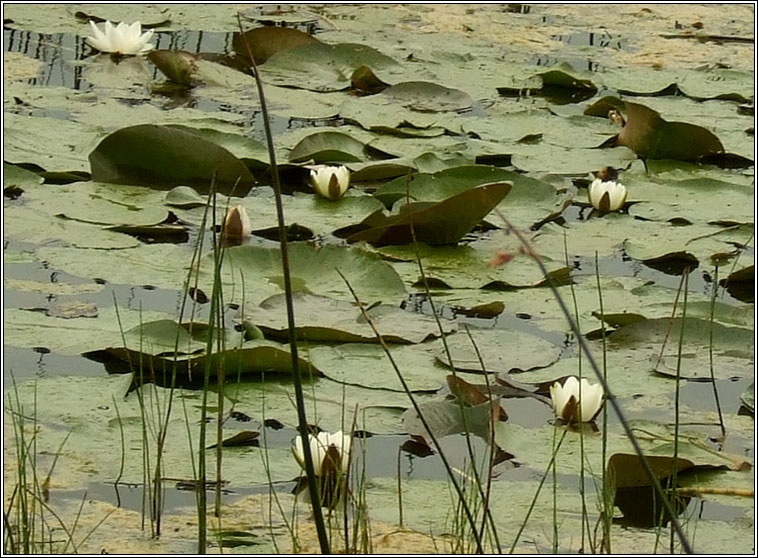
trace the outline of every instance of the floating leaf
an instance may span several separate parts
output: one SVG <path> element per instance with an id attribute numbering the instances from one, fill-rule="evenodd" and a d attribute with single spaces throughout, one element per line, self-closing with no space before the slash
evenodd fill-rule
<path id="1" fill-rule="evenodd" d="M 407 108 L 418 111 L 430 112 L 458 111 L 471 108 L 473 101 L 469 94 L 457 89 L 448 88 L 432 82 L 414 81 L 399 83 L 384 90 L 381 95 L 389 98 Z"/>
<path id="2" fill-rule="evenodd" d="M 325 295 L 352 301 L 353 297 L 336 270 L 340 271 L 348 280 L 362 301 L 370 303 L 383 299 L 396 300 L 405 296 L 406 292 L 403 282 L 391 266 L 381 260 L 378 256 L 359 249 L 330 245 L 319 248 L 306 244 L 294 243 L 289 248 L 289 263 L 293 290 Z M 241 301 L 240 277 L 244 277 L 245 286 L 244 299 L 247 304 L 259 304 L 264 298 L 284 291 L 282 271 L 280 248 L 269 248 L 248 245 L 229 248 L 226 252 L 221 272 L 223 281 L 228 285 L 236 285 L 235 296 Z M 209 291 L 212 280 L 211 272 L 203 272 L 209 286 L 202 285 Z"/>
<path id="3" fill-rule="evenodd" d="M 341 342 L 345 343 L 364 342 L 378 342 L 372 329 L 364 319 L 360 310 L 355 304 L 300 292 L 293 294 L 293 301 L 297 317 L 296 334 L 298 338 L 310 342 Z M 374 325 L 387 343 L 419 343 L 439 336 L 439 327 L 433 318 L 420 314 L 410 313 L 398 307 L 386 305 L 372 306 L 367 312 Z M 260 328 L 270 338 L 288 338 L 288 327 L 286 319 L 286 296 L 280 293 L 263 301 L 258 309 L 248 313 L 246 318 Z M 443 320 L 444 333 L 450 333 L 456 329 L 454 322 Z"/>
<path id="4" fill-rule="evenodd" d="M 241 34 L 235 34 L 232 45 L 236 55 L 249 60 L 251 52 L 257 65 L 263 64 L 271 57 L 278 52 L 301 45 L 307 45 L 320 42 L 317 38 L 292 27 L 264 26 L 249 30 Z"/>
<path id="5" fill-rule="evenodd" d="M 350 385 L 395 392 L 403 393 L 404 389 L 393 366 L 382 347 L 377 344 L 359 343 L 349 343 L 337 345 L 323 345 L 309 348 L 308 356 L 312 363 L 330 379 Z M 440 390 L 446 370 L 435 361 L 433 350 L 439 347 L 439 341 L 414 345 L 389 345 L 388 349 L 408 388 L 414 392 L 430 392 Z M 407 408 L 407 400 L 397 402 L 399 407 Z"/>
<path id="6" fill-rule="evenodd" d="M 351 77 L 355 70 L 362 66 L 369 66 L 376 72 L 397 67 L 397 62 L 372 48 L 364 45 L 347 43 L 331 45 L 318 42 L 304 44 L 283 50 L 271 56 L 261 69 L 262 75 L 266 81 L 276 85 L 307 89 L 324 92 L 345 90 L 351 86 Z"/>
<path id="7" fill-rule="evenodd" d="M 437 203 L 414 203 L 402 205 L 398 214 L 389 216 L 380 210 L 367 217 L 360 225 L 364 230 L 350 234 L 347 239 L 348 242 L 366 241 L 376 245 L 397 244 L 406 244 L 413 241 L 412 226 L 417 241 L 433 245 L 455 244 L 478 224 L 508 193 L 513 185 L 509 182 L 498 182 L 475 187 Z"/>
<path id="8" fill-rule="evenodd" d="M 472 341 L 467 334 L 460 332 L 453 336 L 447 338 L 448 346 L 455 370 L 482 373 L 482 366 L 473 343 L 475 343 L 482 357 L 485 370 L 490 373 L 507 373 L 513 371 L 526 371 L 531 369 L 545 367 L 557 361 L 561 352 L 561 348 L 542 338 L 532 334 L 518 331 L 494 329 L 490 330 L 471 329 Z M 446 352 L 438 352 L 437 359 L 446 366 L 451 366 Z"/>
<path id="9" fill-rule="evenodd" d="M 354 90 L 361 94 L 376 94 L 386 89 L 390 85 L 384 82 L 374 74 L 370 67 L 366 66 L 361 66 L 354 71 L 351 77 L 351 85 Z"/>
<path id="10" fill-rule="evenodd" d="M 253 446 L 258 447 L 260 442 L 259 441 L 260 432 L 256 431 L 243 431 L 235 434 L 229 438 L 225 439 L 221 442 L 221 446 L 226 447 L 236 447 Z M 212 449 L 218 446 L 216 444 L 212 444 L 206 449 Z"/>
<path id="11" fill-rule="evenodd" d="M 532 76 L 530 80 L 539 80 L 542 85 L 535 87 L 501 87 L 497 88 L 498 93 L 504 96 L 519 97 L 526 95 L 542 95 L 550 102 L 558 105 L 581 102 L 594 96 L 597 92 L 597 87 L 589 80 L 575 77 L 561 70 L 550 70 Z"/>
<path id="12" fill-rule="evenodd" d="M 627 122 L 616 138 L 616 145 L 627 146 L 643 159 L 669 159 L 687 161 L 696 161 L 706 156 L 724 153 L 724 148 L 720 140 L 710 131 L 700 126 L 682 122 L 669 122 L 663 119 L 658 112 L 643 105 L 625 101 Z"/>
<path id="13" fill-rule="evenodd" d="M 236 195 L 245 195 L 255 183 L 255 179 L 245 165 L 224 148 L 192 134 L 170 127 L 147 124 L 123 128 L 107 136 L 89 156 L 93 181 L 139 185 L 165 190 L 178 185 L 189 185 L 207 193 L 215 176 L 216 188 L 223 193 L 234 191 Z"/>
<path id="14" fill-rule="evenodd" d="M 290 162 L 300 162 L 312 160 L 316 163 L 345 162 L 356 162 L 361 161 L 366 157 L 363 143 L 346 134 L 339 132 L 326 131 L 313 133 L 305 137 L 292 148 L 289 157 Z"/>
<path id="15" fill-rule="evenodd" d="M 511 191 L 499 207 L 516 226 L 529 227 L 539 222 L 556 216 L 562 212 L 572 199 L 567 193 L 560 193 L 550 184 L 515 172 L 486 165 L 467 165 L 446 169 L 432 174 L 418 173 L 407 177 L 400 177 L 380 187 L 373 195 L 389 206 L 397 200 L 405 197 L 407 192 L 415 201 L 440 201 L 478 185 L 496 181 L 507 181 L 512 183 Z"/>
<path id="16" fill-rule="evenodd" d="M 189 387 L 198 387 L 202 384 L 206 368 L 207 356 L 202 348 L 190 353 L 173 354 L 173 345 L 162 353 L 156 355 L 156 350 L 165 344 L 171 334 L 170 321 L 165 319 L 164 324 L 160 324 L 168 333 L 156 333 L 153 327 L 150 335 L 133 331 L 132 337 L 140 336 L 146 346 L 132 343 L 133 348 L 113 347 L 106 348 L 105 352 L 113 357 L 130 364 L 134 372 L 134 381 L 137 386 L 143 383 L 154 383 L 161 386 L 183 385 Z M 277 374 L 292 374 L 292 358 L 288 345 L 265 340 L 256 339 L 247 341 L 235 348 L 212 354 L 210 366 L 211 376 L 215 379 L 221 367 L 228 375 Z M 301 354 L 298 358 L 298 365 L 301 371 L 307 370 L 316 377 L 322 373 Z"/>

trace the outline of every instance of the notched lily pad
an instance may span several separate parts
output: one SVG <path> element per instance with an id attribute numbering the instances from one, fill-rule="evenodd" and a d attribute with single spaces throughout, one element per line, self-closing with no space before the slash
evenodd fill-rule
<path id="1" fill-rule="evenodd" d="M 366 45 L 346 43 L 330 45 L 319 42 L 311 42 L 280 51 L 270 57 L 261 69 L 262 75 L 265 80 L 276 85 L 326 92 L 346 90 L 351 86 L 351 77 L 356 69 L 362 66 L 368 66 L 376 72 L 396 68 L 398 65 L 393 59 Z"/>
<path id="2" fill-rule="evenodd" d="M 89 155 L 92 177 L 94 181 L 145 186 L 160 189 L 168 189 L 178 185 L 189 185 L 207 193 L 215 176 L 217 190 L 223 193 L 234 191 L 236 195 L 244 196 L 255 183 L 255 179 L 244 163 L 225 149 L 194 134 L 170 127 L 147 124 L 123 128 L 111 134 L 101 141 L 94 151 Z"/>

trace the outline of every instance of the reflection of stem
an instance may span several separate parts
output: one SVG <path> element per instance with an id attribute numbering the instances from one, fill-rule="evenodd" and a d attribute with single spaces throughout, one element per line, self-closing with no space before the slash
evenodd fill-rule
<path id="1" fill-rule="evenodd" d="M 715 303 L 718 289 L 718 265 L 715 265 L 714 271 L 713 286 L 710 308 L 709 331 L 709 367 L 713 391 L 722 435 L 722 444 L 726 434 L 725 427 L 717 388 L 716 384 L 713 360 L 713 330 Z"/>
<path id="2" fill-rule="evenodd" d="M 686 275 L 690 272 L 688 266 L 683 272 L 680 281 L 679 287 L 676 294 L 672 310 L 672 312 L 659 354 L 653 369 L 657 369 L 663 357 L 664 350 L 673 325 L 678 304 L 679 296 L 681 294 Z M 684 327 L 684 323 L 682 320 L 682 330 Z"/>
<path id="3" fill-rule="evenodd" d="M 548 280 L 547 285 L 551 291 L 574 333 L 579 344 L 595 374 L 602 386 L 606 394 L 606 399 L 612 406 L 626 435 L 640 459 L 647 475 L 657 495 L 661 500 L 666 511 L 686 553 L 692 554 L 693 550 L 684 533 L 673 509 L 661 486 L 659 481 L 646 458 L 633 432 L 607 382 L 594 359 L 584 338 L 580 335 L 575 323 L 565 303 L 552 280 Z M 535 261 L 544 275 L 548 277 L 548 271 L 542 260 L 522 233 L 516 228 L 511 223 L 498 209 L 493 210 L 513 233 L 518 237 L 524 249 Z"/>

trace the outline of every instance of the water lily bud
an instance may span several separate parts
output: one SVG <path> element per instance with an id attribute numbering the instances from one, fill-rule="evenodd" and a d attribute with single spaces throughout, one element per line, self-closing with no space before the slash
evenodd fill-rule
<path id="1" fill-rule="evenodd" d="M 333 434 L 322 432 L 316 436 L 309 434 L 308 439 L 314 466 L 314 474 L 319 477 L 326 470 L 337 470 L 344 473 L 348 468 L 352 440 L 351 436 L 340 431 Z M 295 445 L 292 449 L 294 456 L 303 469 L 305 469 L 305 459 L 302 438 L 299 434 L 295 440 Z M 327 463 L 326 459 L 333 459 L 336 454 L 338 463 Z"/>
<path id="2" fill-rule="evenodd" d="M 129 25 L 123 22 L 114 27 L 110 21 L 106 21 L 104 25 L 104 31 L 100 30 L 91 19 L 89 23 L 94 35 L 86 37 L 87 43 L 98 51 L 123 55 L 144 55 L 155 47 L 148 43 L 153 34 L 153 29 L 142 34 L 141 25 L 139 21 Z"/>
<path id="3" fill-rule="evenodd" d="M 556 381 L 550 388 L 550 393 L 556 417 L 560 418 L 566 423 L 591 422 L 603 406 L 604 391 L 601 384 L 590 384 L 584 377 L 581 382 L 574 376 L 570 376 L 562 385 Z"/>
<path id="4" fill-rule="evenodd" d="M 627 194 L 627 189 L 622 183 L 611 180 L 605 181 L 601 178 L 596 178 L 590 185 L 588 190 L 589 200 L 595 209 L 602 212 L 607 212 L 616 211 L 622 208 L 626 200 Z"/>
<path id="5" fill-rule="evenodd" d="M 318 194 L 330 200 L 336 200 L 343 196 L 349 187 L 350 173 L 346 166 L 335 167 L 327 166 L 320 166 L 310 172 L 310 184 Z"/>
<path id="6" fill-rule="evenodd" d="M 251 226 L 245 208 L 240 205 L 238 205 L 228 209 L 227 213 L 225 217 L 223 226 L 224 232 L 224 236 L 228 238 L 241 238 L 250 236 L 251 232 Z"/>

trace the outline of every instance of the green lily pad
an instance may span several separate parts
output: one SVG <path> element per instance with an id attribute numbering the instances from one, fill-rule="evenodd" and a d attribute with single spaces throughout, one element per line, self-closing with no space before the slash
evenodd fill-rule
<path id="1" fill-rule="evenodd" d="M 180 85 L 186 86 L 190 85 L 192 76 L 197 67 L 196 65 L 197 57 L 191 53 L 180 50 L 153 50 L 146 56 L 170 81 Z"/>
<path id="2" fill-rule="evenodd" d="M 397 200 L 406 197 L 406 190 L 411 198 L 417 201 L 440 201 L 446 198 L 460 193 L 480 184 L 497 181 L 508 181 L 512 183 L 512 188 L 505 200 L 498 206 L 514 225 L 525 228 L 560 214 L 570 201 L 570 197 L 567 192 L 560 193 L 551 184 L 510 171 L 487 165 L 470 165 L 446 169 L 432 174 L 418 173 L 408 177 L 400 177 L 380 187 L 374 195 L 388 206 Z"/>
<path id="3" fill-rule="evenodd" d="M 513 239 L 513 235 L 507 235 L 501 232 L 486 240 L 481 240 L 462 246 L 432 246 L 418 243 L 418 251 L 427 279 L 441 288 L 457 289 L 482 288 L 493 290 L 503 290 L 542 286 L 547 280 L 532 257 L 518 252 L 520 245 Z M 423 287 L 416 259 L 416 247 L 411 244 L 397 246 L 385 246 L 378 249 L 381 254 L 396 261 L 394 267 L 409 283 Z M 569 279 L 569 269 L 563 262 L 542 258 L 553 281 L 558 285 L 565 284 Z M 497 264 L 501 254 L 506 255 L 507 261 Z"/>
<path id="4" fill-rule="evenodd" d="M 296 334 L 299 339 L 311 342 L 340 342 L 345 343 L 378 342 L 372 329 L 364 319 L 359 308 L 353 303 L 331 299 L 326 297 L 297 292 L 293 296 L 296 320 Z M 415 344 L 440 336 L 440 331 L 434 318 L 426 315 L 410 313 L 397 307 L 385 304 L 371 307 L 367 311 L 374 325 L 387 343 L 411 343 Z M 281 293 L 264 300 L 256 310 L 247 313 L 245 319 L 255 324 L 269 337 L 288 339 L 288 326 L 286 318 L 286 297 Z M 442 320 L 444 333 L 450 333 L 456 329 L 454 321 Z"/>
<path id="5" fill-rule="evenodd" d="M 362 301 L 369 304 L 378 300 L 397 300 L 404 297 L 406 292 L 402 281 L 391 266 L 381 261 L 379 257 L 363 250 L 341 246 L 326 246 L 319 248 L 306 244 L 294 243 L 288 248 L 291 279 L 293 290 L 328 296 L 350 301 L 354 300 L 337 269 L 345 276 Z M 268 248 L 260 246 L 236 246 L 226 250 L 221 272 L 228 297 L 241 303 L 243 295 L 246 305 L 257 304 L 269 296 L 284 291 L 280 248 Z M 210 268 L 202 274 L 206 280 L 211 281 Z M 244 293 L 241 292 L 241 277 L 244 277 Z"/>
<path id="6" fill-rule="evenodd" d="M 348 43 L 329 45 L 322 43 L 307 43 L 280 51 L 269 58 L 261 70 L 263 78 L 269 83 L 276 85 L 300 88 L 323 92 L 346 90 L 351 86 L 351 76 L 356 69 L 362 66 L 369 66 L 376 72 L 396 68 L 397 64 L 393 59 L 368 46 Z"/>
<path id="7" fill-rule="evenodd" d="M 4 161 L 11 163 L 32 163 L 49 171 L 89 171 L 90 167 L 87 158 L 88 154 L 94 149 L 105 135 L 100 128 L 50 117 L 21 116 L 6 111 L 3 122 L 4 136 L 3 143 Z"/>
<path id="8" fill-rule="evenodd" d="M 405 107 L 416 111 L 427 112 L 434 112 L 457 111 L 471 108 L 473 101 L 469 94 L 463 91 L 446 87 L 432 82 L 414 81 L 395 84 L 385 90 L 380 94 Z"/>
<path id="9" fill-rule="evenodd" d="M 233 189 L 239 195 L 245 195 L 255 183 L 255 179 L 245 165 L 224 148 L 189 133 L 168 127 L 147 124 L 123 128 L 105 138 L 89 156 L 93 181 L 139 185 L 160 189 L 169 189 L 178 185 L 190 185 L 204 192 L 208 192 L 215 175 L 217 190 L 227 194 Z"/>
<path id="10" fill-rule="evenodd" d="M 540 95 L 546 97 L 550 102 L 558 105 L 581 102 L 594 96 L 598 90 L 594 83 L 587 79 L 578 78 L 560 69 L 555 69 L 533 75 L 527 80 L 526 84 L 520 87 L 498 87 L 497 91 L 502 95 L 512 97 L 520 97 L 526 95 Z"/>
<path id="11" fill-rule="evenodd" d="M 700 126 L 683 122 L 669 122 L 663 119 L 659 113 L 643 105 L 625 101 L 627 122 L 616 138 L 616 145 L 627 146 L 643 159 L 670 159 L 686 161 L 695 161 L 710 155 L 724 153 L 724 148 L 720 140 L 710 131 Z"/>
<path id="12" fill-rule="evenodd" d="M 318 346 L 310 349 L 308 355 L 311 362 L 329 378 L 336 381 L 360 387 L 400 392 L 405 392 L 395 370 L 381 346 L 375 344 L 357 343 L 350 343 L 333 346 Z M 409 389 L 414 392 L 427 392 L 436 391 L 444 384 L 446 369 L 434 361 L 434 351 L 439 348 L 439 341 L 416 345 L 392 345 L 389 349 L 393 359 Z M 409 406 L 403 400 L 404 407 Z"/>
<path id="13" fill-rule="evenodd" d="M 684 323 L 684 340 L 681 352 L 680 376 L 686 379 L 699 380 L 710 379 L 711 375 L 710 349 L 712 336 L 713 371 L 717 378 L 743 377 L 753 373 L 754 335 L 750 329 L 730 327 L 716 323 L 710 324 L 707 319 L 689 318 L 676 318 L 672 321 L 665 318 L 642 320 L 624 326 L 615 331 L 609 338 L 611 346 L 636 351 L 649 351 L 650 361 L 649 367 L 659 373 L 668 376 L 677 376 L 678 345 L 681 329 Z M 668 336 L 662 358 L 658 360 L 667 332 Z"/>
<path id="14" fill-rule="evenodd" d="M 436 203 L 416 203 L 401 205 L 399 213 L 389 216 L 380 210 L 370 215 L 359 225 L 362 230 L 349 234 L 347 242 L 365 241 L 376 245 L 397 244 L 406 244 L 413 241 L 412 227 L 418 241 L 433 245 L 455 244 L 477 224 L 507 195 L 511 188 L 511 182 L 496 182 L 475 187 Z"/>
<path id="15" fill-rule="evenodd" d="M 684 219 L 692 223 L 703 222 L 723 224 L 754 223 L 754 208 L 752 204 L 754 193 L 753 189 L 729 182 L 704 178 L 696 178 L 687 180 L 651 185 L 644 189 L 634 188 L 634 198 L 649 199 L 632 205 L 628 214 L 650 220 L 665 220 Z M 706 204 L 701 203 L 704 195 L 710 201 Z"/>
<path id="16" fill-rule="evenodd" d="M 473 343 L 476 344 L 484 362 L 484 370 L 488 373 L 506 373 L 512 371 L 524 371 L 548 366 L 558 360 L 562 349 L 550 342 L 538 336 L 518 331 L 471 329 L 470 331 L 473 342 L 465 332 L 460 332 L 453 336 L 446 338 L 453 366 L 456 370 L 468 372 L 482 373 L 482 366 Z M 442 350 L 437 353 L 437 359 L 446 366 L 452 367 L 446 351 Z"/>
<path id="17" fill-rule="evenodd" d="M 108 347 L 103 350 L 112 356 L 130 364 L 135 375 L 135 381 L 155 383 L 168 387 L 173 381 L 173 374 L 177 375 L 177 382 L 181 385 L 188 381 L 190 385 L 200 385 L 205 373 L 207 357 L 206 351 L 209 332 L 208 324 L 198 323 L 178 323 L 172 320 L 161 320 L 142 324 L 123 333 L 125 346 Z M 212 377 L 216 379 L 218 368 L 222 367 L 227 375 L 238 375 L 280 373 L 292 373 L 292 359 L 288 345 L 262 339 L 243 341 L 240 333 L 233 330 L 214 333 L 214 338 L 220 335 L 226 339 L 226 350 L 212 353 L 210 368 Z M 309 370 L 318 375 L 320 371 L 299 354 L 298 365 L 301 371 Z"/>
<path id="18" fill-rule="evenodd" d="M 263 64 L 272 56 L 278 52 L 304 44 L 321 43 L 317 38 L 295 28 L 274 26 L 264 26 L 245 31 L 244 33 L 235 35 L 232 45 L 236 55 L 249 60 L 251 52 L 257 65 Z"/>
<path id="19" fill-rule="evenodd" d="M 290 162 L 299 162 L 312 160 L 316 163 L 343 162 L 357 162 L 365 159 L 364 144 L 348 135 L 338 132 L 327 131 L 325 132 L 317 132 L 305 137 L 291 150 L 289 157 Z"/>

